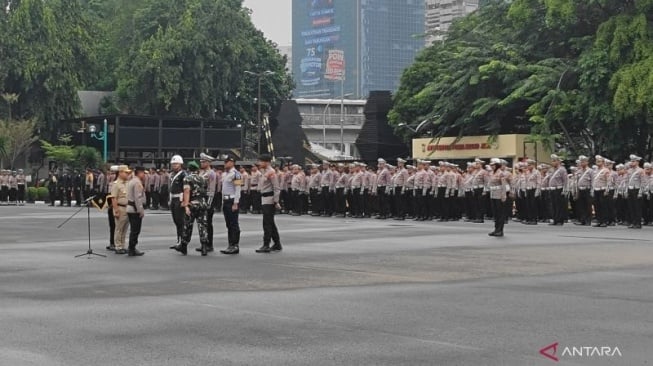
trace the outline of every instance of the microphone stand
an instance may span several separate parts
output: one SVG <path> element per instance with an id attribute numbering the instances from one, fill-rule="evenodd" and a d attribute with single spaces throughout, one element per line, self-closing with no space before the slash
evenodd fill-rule
<path id="1" fill-rule="evenodd" d="M 75 256 L 75 259 L 86 255 L 89 260 L 93 256 L 106 257 L 105 255 L 94 253 L 91 246 L 91 233 L 90 214 L 90 210 L 91 202 L 96 196 L 91 196 L 84 201 L 87 212 L 87 219 L 88 241 L 88 248 L 86 252 Z M 62 227 L 67 223 L 82 210 L 85 208 L 83 206 L 74 213 L 66 220 L 57 227 L 58 229 Z"/>

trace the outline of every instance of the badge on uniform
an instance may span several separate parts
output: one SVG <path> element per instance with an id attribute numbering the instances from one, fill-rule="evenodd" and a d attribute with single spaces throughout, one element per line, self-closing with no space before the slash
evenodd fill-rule
<path id="1" fill-rule="evenodd" d="M 95 208 L 96 207 L 99 211 L 103 211 L 106 207 L 108 198 L 113 197 L 110 195 L 96 195 L 91 201 L 91 202 Z"/>

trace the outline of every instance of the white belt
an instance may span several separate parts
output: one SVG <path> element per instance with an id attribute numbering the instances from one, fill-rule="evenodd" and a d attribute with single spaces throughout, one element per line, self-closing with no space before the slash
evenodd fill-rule
<path id="1" fill-rule="evenodd" d="M 627 188 L 631 190 L 635 189 L 639 189 L 641 188 L 637 188 L 634 186 L 630 186 Z"/>
<path id="2" fill-rule="evenodd" d="M 171 198 L 177 198 L 182 199 L 183 197 L 183 193 L 178 193 L 180 194 L 171 194 Z"/>
<path id="3" fill-rule="evenodd" d="M 226 200 L 228 200 L 235 199 L 235 195 L 225 195 L 222 197 Z"/>
<path id="4" fill-rule="evenodd" d="M 475 189 L 482 189 L 485 187 L 482 185 L 478 185 L 473 187 Z"/>
<path id="5" fill-rule="evenodd" d="M 577 188 L 581 191 L 584 191 L 589 189 L 589 187 L 579 187 Z"/>
<path id="6" fill-rule="evenodd" d="M 607 188 L 594 188 L 594 191 L 603 191 Z"/>

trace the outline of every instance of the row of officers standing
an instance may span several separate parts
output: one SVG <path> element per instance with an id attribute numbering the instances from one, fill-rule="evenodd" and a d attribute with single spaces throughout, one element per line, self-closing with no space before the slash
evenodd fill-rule
<path id="1" fill-rule="evenodd" d="M 188 246 L 192 238 L 193 226 L 197 226 L 201 245 L 196 250 L 205 256 L 214 251 L 213 240 L 213 217 L 216 210 L 222 210 L 227 230 L 228 246 L 221 253 L 229 255 L 239 254 L 240 233 L 239 218 L 243 180 L 241 174 L 235 167 L 235 160 L 229 157 L 224 160 L 223 170 L 213 169 L 211 165 L 215 159 L 202 153 L 198 162 L 192 161 L 185 166 L 183 158 L 178 155 L 171 157 L 169 179 L 166 183 L 169 188 L 168 203 L 175 229 L 177 243 L 169 248 L 184 255 L 188 255 Z M 148 183 L 144 168 L 138 167 L 133 171 L 127 166 L 114 166 L 110 169 L 107 199 L 109 206 L 110 245 L 106 248 L 118 254 L 127 254 L 131 256 L 142 256 L 144 253 L 136 249 L 147 202 L 146 187 Z M 280 208 L 280 191 L 276 169 L 272 168 L 270 155 L 261 155 L 258 160 L 257 167 L 261 171 L 259 195 L 261 211 L 263 215 L 263 245 L 255 252 L 260 253 L 280 252 L 283 248 L 274 218 L 275 214 Z M 128 226 L 130 231 L 128 244 L 126 240 Z"/>
<path id="2" fill-rule="evenodd" d="M 92 169 L 87 169 L 85 173 L 75 170 L 68 170 L 51 171 L 47 183 L 51 207 L 55 205 L 56 201 L 59 201 L 59 206 L 71 206 L 74 201 L 78 208 L 86 198 L 98 195 L 107 195 L 110 191 L 110 187 L 117 176 L 117 172 L 109 170 L 105 171 Z M 147 169 L 143 168 L 144 177 L 142 182 L 146 199 L 145 204 L 145 209 L 167 209 L 168 196 L 169 192 L 169 174 L 167 169 Z"/>
<path id="3" fill-rule="evenodd" d="M 0 170 L 0 205 L 24 205 L 26 197 L 26 188 L 29 178 L 25 175 L 23 169 L 16 170 L 18 171 L 4 170 Z"/>
<path id="4" fill-rule="evenodd" d="M 539 164 L 529 158 L 510 167 L 506 160 L 495 158 L 488 162 L 478 159 L 469 162 L 463 167 L 444 161 L 435 164 L 427 160 L 417 160 L 415 165 L 408 165 L 405 159 L 397 159 L 396 166 L 389 164 L 383 159 L 378 159 L 376 168 L 360 162 L 347 164 L 324 162 L 320 165 L 309 165 L 306 170 L 297 164 L 278 170 L 282 212 L 294 215 L 333 216 L 361 218 L 374 216 L 378 219 L 398 219 L 453 221 L 464 219 L 469 222 L 482 223 L 487 218 L 500 219 L 495 232 L 502 235 L 504 221 L 510 218 L 532 226 L 543 222 L 560 226 L 572 219 L 576 225 L 590 225 L 594 220 L 597 228 L 622 224 L 634 229 L 653 223 L 653 170 L 650 163 L 641 164 L 642 158 L 634 154 L 622 165 L 597 155 L 592 166 L 588 157 L 580 156 L 574 166 L 567 168 L 560 157 L 553 153 L 550 164 Z M 242 168 L 243 186 L 248 195 L 254 196 L 257 181 Z"/>

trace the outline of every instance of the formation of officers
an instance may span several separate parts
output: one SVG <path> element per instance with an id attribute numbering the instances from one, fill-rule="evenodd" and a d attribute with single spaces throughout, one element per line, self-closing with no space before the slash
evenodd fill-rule
<path id="1" fill-rule="evenodd" d="M 99 170 L 87 169 L 85 173 L 75 170 L 61 170 L 51 172 L 48 179 L 47 184 L 51 206 L 55 205 L 56 201 L 59 201 L 59 206 L 71 206 L 73 202 L 79 207 L 84 200 L 95 195 L 106 195 L 110 193 L 110 188 L 118 173 L 109 169 L 105 171 Z M 145 205 L 145 209 L 166 209 L 168 200 L 169 172 L 165 169 L 143 169 L 144 173 L 143 183 L 145 196 L 146 200 Z"/>
<path id="2" fill-rule="evenodd" d="M 213 217 L 216 209 L 222 209 L 228 236 L 228 247 L 220 252 L 227 255 L 239 254 L 240 231 L 238 216 L 241 209 L 241 195 L 243 179 L 239 171 L 235 167 L 235 159 L 227 157 L 224 161 L 224 166 L 214 170 L 211 166 L 215 158 L 201 153 L 199 163 L 192 161 L 185 166 L 182 156 L 174 155 L 170 162 L 169 180 L 165 182 L 169 199 L 168 205 L 175 228 L 177 243 L 169 248 L 184 255 L 188 255 L 188 246 L 191 240 L 193 228 L 196 224 L 201 246 L 195 250 L 205 256 L 214 251 L 213 242 Z M 108 214 L 110 233 L 110 245 L 106 248 L 118 254 L 127 254 L 131 256 L 141 256 L 145 254 L 136 248 L 147 203 L 147 185 L 152 181 L 147 179 L 146 169 L 138 167 L 132 171 L 127 165 L 112 166 L 107 176 L 109 181 L 106 195 L 110 208 Z M 280 209 L 280 188 L 276 170 L 272 168 L 271 157 L 267 155 L 260 155 L 256 168 L 259 173 L 257 184 L 258 207 L 263 215 L 263 245 L 255 252 L 260 253 L 280 252 L 282 248 L 280 237 L 274 218 L 275 213 Z M 129 243 L 125 243 L 129 227 Z M 160 196 L 151 201 L 155 202 Z"/>
<path id="3" fill-rule="evenodd" d="M 464 167 L 444 161 L 435 164 L 427 160 L 417 160 L 414 165 L 408 165 L 405 159 L 397 159 L 395 166 L 379 158 L 375 167 L 359 162 L 349 164 L 324 162 L 320 165 L 311 165 L 305 170 L 297 164 L 278 170 L 282 212 L 294 215 L 332 216 L 362 218 L 374 216 L 378 219 L 458 221 L 464 218 L 467 222 L 482 223 L 488 218 L 495 218 L 495 230 L 489 235 L 502 237 L 504 221 L 511 219 L 531 226 L 546 222 L 552 225 L 562 225 L 570 220 L 577 225 L 613 226 L 618 224 L 638 229 L 653 222 L 653 171 L 650 163 L 642 164 L 642 158 L 633 154 L 625 163 L 616 165 L 614 161 L 598 155 L 593 158 L 594 165 L 590 165 L 590 157 L 580 156 L 573 167 L 565 167 L 561 158 L 555 154 L 550 156 L 551 164 L 539 164 L 530 158 L 511 166 L 503 159 L 493 159 L 488 162 L 478 159 L 467 163 Z M 257 196 L 259 174 L 254 167 L 250 173 L 242 168 L 244 201 Z M 250 212 L 258 212 L 255 203 Z"/>
<path id="4" fill-rule="evenodd" d="M 26 187 L 27 179 L 22 169 L 16 171 L 4 170 L 0 170 L 0 205 L 24 205 L 25 201 Z"/>

